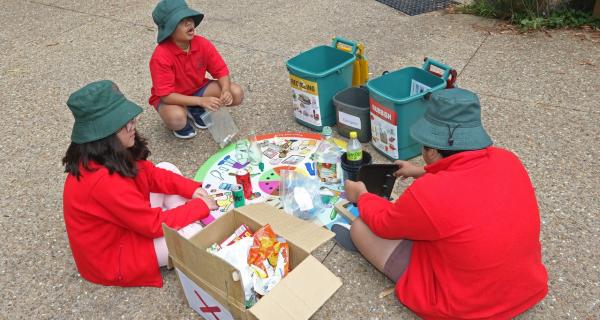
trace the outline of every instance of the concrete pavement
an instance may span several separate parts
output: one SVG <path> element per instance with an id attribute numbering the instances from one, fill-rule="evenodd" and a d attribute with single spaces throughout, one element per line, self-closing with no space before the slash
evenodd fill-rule
<path id="1" fill-rule="evenodd" d="M 517 152 L 530 172 L 541 210 L 543 258 L 550 276 L 550 293 L 543 302 L 520 317 L 524 319 L 572 318 L 591 319 L 600 317 L 600 254 L 597 248 L 600 236 L 600 124 L 600 43 L 580 38 L 577 31 L 521 34 L 494 32 L 496 21 L 465 15 L 447 15 L 439 12 L 409 17 L 375 1 L 353 0 L 312 0 L 299 5 L 290 1 L 189 1 L 190 5 L 207 15 L 197 31 L 214 42 L 229 65 L 234 80 L 247 89 L 244 106 L 232 110 L 238 126 L 263 132 L 308 130 L 293 121 L 285 61 L 301 51 L 328 42 L 334 34 L 365 42 L 372 73 L 420 65 L 424 56 L 434 57 L 459 70 L 459 85 L 481 94 L 484 123 L 497 145 Z M 217 148 L 205 131 L 190 141 L 178 141 L 161 124 L 156 113 L 146 104 L 151 86 L 147 63 L 155 45 L 155 29 L 150 15 L 155 1 L 135 0 L 129 1 L 5 0 L 0 3 L 0 95 L 4 114 L 0 131 L 0 191 L 0 226 L 4 233 L 0 261 L 0 318 L 194 318 L 195 314 L 186 304 L 175 273 L 164 271 L 164 288 L 112 288 L 92 284 L 80 279 L 72 259 L 62 217 L 62 189 L 65 176 L 60 162 L 68 144 L 73 119 L 65 104 L 69 93 L 98 78 L 115 80 L 127 97 L 146 108 L 138 128 L 148 139 L 152 152 L 151 161 L 172 161 L 189 177 Z M 411 312 L 399 304 L 393 295 L 380 299 L 379 293 L 393 285 L 359 256 L 345 252 L 330 241 L 315 253 L 345 284 L 316 314 L 314 319 L 381 319 L 416 318 Z"/>

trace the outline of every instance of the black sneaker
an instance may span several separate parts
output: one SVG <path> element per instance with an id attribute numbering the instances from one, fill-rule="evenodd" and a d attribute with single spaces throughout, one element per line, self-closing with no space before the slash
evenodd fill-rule
<path id="1" fill-rule="evenodd" d="M 181 139 L 188 139 L 192 138 L 197 135 L 195 128 L 189 123 L 191 122 L 187 122 L 185 127 L 179 130 L 173 130 L 173 134 L 177 137 Z"/>
<path id="2" fill-rule="evenodd" d="M 352 252 L 357 252 L 357 249 L 353 243 L 350 234 L 350 226 L 346 224 L 342 224 L 336 223 L 331 227 L 331 231 L 335 233 L 334 239 L 336 243 L 346 250 Z"/>
<path id="3" fill-rule="evenodd" d="M 203 116 L 206 112 L 204 108 L 198 107 L 189 107 L 187 108 L 188 114 L 188 116 L 195 126 L 200 129 L 206 129 L 207 127 L 203 120 L 202 119 L 202 114 Z"/>

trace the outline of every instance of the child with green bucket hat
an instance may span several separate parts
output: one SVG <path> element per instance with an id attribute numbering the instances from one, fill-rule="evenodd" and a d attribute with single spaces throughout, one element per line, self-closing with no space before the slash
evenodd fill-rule
<path id="1" fill-rule="evenodd" d="M 161 0 L 153 10 L 152 17 L 158 28 L 157 40 L 158 44 L 155 49 L 149 62 L 152 81 L 151 95 L 149 102 L 158 112 L 165 125 L 179 138 L 186 139 L 194 137 L 197 133 L 194 127 L 202 129 L 207 128 L 201 116 L 207 111 L 214 111 L 224 106 L 235 106 L 241 104 L 244 95 L 241 87 L 230 80 L 228 67 L 217 50 L 211 42 L 203 37 L 195 34 L 195 29 L 203 19 L 203 14 L 188 7 L 184 0 Z M 215 80 L 206 79 L 207 71 Z"/>
<path id="2" fill-rule="evenodd" d="M 105 80 L 91 83 L 76 91 L 69 97 L 67 104 L 75 119 L 71 136 L 71 142 L 62 161 L 68 174 L 64 185 L 63 204 L 65 224 L 73 256 L 78 270 L 82 277 L 92 282 L 105 285 L 128 286 L 162 286 L 162 279 L 159 267 L 167 264 L 168 253 L 162 230 L 162 223 L 179 230 L 184 236 L 190 237 L 202 228 L 198 221 L 209 216 L 209 211 L 217 208 L 215 201 L 204 191 L 199 183 L 183 177 L 174 165 L 167 163 L 155 165 L 146 159 L 150 153 L 145 140 L 136 131 L 137 118 L 143 109 L 127 99 L 113 82 Z"/>
<path id="3" fill-rule="evenodd" d="M 345 248 L 358 251 L 379 270 L 396 282 L 396 294 L 400 302 L 423 318 L 442 319 L 510 319 L 535 305 L 546 296 L 548 276 L 541 259 L 540 218 L 535 193 L 527 172 L 517 156 L 506 150 L 492 146 L 492 141 L 482 125 L 479 98 L 473 93 L 463 89 L 438 90 L 426 98 L 428 106 L 423 117 L 411 127 L 411 136 L 423 145 L 422 155 L 426 164 L 423 168 L 406 161 L 397 161 L 398 169 L 395 175 L 404 179 L 413 177 L 414 181 L 394 203 L 368 192 L 362 182 L 346 182 L 345 189 L 348 200 L 357 203 L 360 217 L 353 222 L 350 229 L 337 229 L 336 240 Z"/>

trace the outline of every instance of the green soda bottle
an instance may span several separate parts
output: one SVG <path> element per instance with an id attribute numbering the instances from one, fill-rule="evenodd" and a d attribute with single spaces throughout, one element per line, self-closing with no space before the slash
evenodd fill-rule
<path id="1" fill-rule="evenodd" d="M 353 131 L 351 131 L 349 137 L 350 135 L 350 139 L 348 143 L 347 150 L 347 157 L 348 161 L 353 162 L 362 162 L 363 154 L 361 143 L 358 141 L 357 136 L 357 132 Z"/>

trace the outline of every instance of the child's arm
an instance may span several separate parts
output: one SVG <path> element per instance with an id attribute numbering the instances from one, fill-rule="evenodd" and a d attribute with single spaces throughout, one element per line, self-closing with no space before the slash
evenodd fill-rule
<path id="1" fill-rule="evenodd" d="M 90 194 L 91 198 L 103 207 L 103 210 L 92 209 L 90 214 L 94 215 L 124 228 L 132 230 L 148 238 L 155 238 L 163 236 L 162 223 L 166 223 L 169 227 L 179 229 L 195 221 L 206 218 L 210 211 L 203 199 L 193 199 L 178 207 L 164 211 L 160 208 L 151 208 L 147 195 L 143 195 L 137 187 L 133 179 L 125 179 L 116 174 L 106 176 L 99 180 Z"/>
<path id="2" fill-rule="evenodd" d="M 394 203 L 371 193 L 364 193 L 358 199 L 358 207 L 360 214 L 360 218 L 368 225 L 370 230 L 376 235 L 385 239 L 436 240 L 442 238 L 436 226 L 408 188 Z"/>
<path id="3" fill-rule="evenodd" d="M 187 96 L 182 94 L 176 93 L 172 93 L 166 96 L 161 97 L 161 101 L 166 104 L 178 105 L 189 106 L 200 106 L 205 108 L 211 111 L 216 111 L 222 104 L 220 99 L 216 97 L 209 97 Z"/>
<path id="4" fill-rule="evenodd" d="M 233 97 L 230 90 L 231 84 L 229 74 L 218 79 L 218 83 L 221 89 L 220 102 L 221 100 L 222 105 L 227 106 L 231 105 L 233 102 Z"/>
<path id="5" fill-rule="evenodd" d="M 221 93 L 219 98 L 222 104 L 226 106 L 233 104 L 233 97 L 230 90 L 231 86 L 231 82 L 229 74 L 229 70 L 225 62 L 218 51 L 210 41 L 206 41 L 204 44 L 205 55 L 207 58 L 207 70 L 214 79 L 217 79 L 219 85 L 221 89 Z"/>

